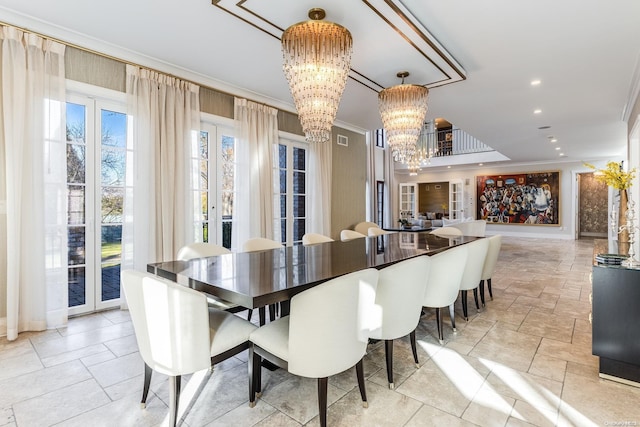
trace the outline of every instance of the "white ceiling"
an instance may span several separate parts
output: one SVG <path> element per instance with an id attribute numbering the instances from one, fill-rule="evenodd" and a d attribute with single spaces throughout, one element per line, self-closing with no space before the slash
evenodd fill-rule
<path id="1" fill-rule="evenodd" d="M 243 0 L 211 0 L 111 0 L 105 3 L 83 0 L 0 0 L 0 20 L 166 72 L 179 70 L 188 78 L 224 88 L 243 88 L 239 94 L 295 112 L 282 67 L 279 36 L 285 27 L 307 19 L 307 10 L 320 6 L 327 11 L 327 19 L 349 28 L 354 38 L 352 70 L 338 113 L 337 124 L 367 131 L 382 127 L 377 108 L 377 89 L 399 83 L 395 73 L 406 69 L 412 73 L 407 82 L 430 86 L 428 120 L 441 116 L 517 162 L 581 161 L 600 158 L 619 159 L 625 155 L 627 129 L 623 119 L 627 102 L 635 96 L 640 48 L 640 2 L 633 0 L 528 0 L 447 1 L 425 0 Z M 543 82 L 534 88 L 529 83 L 536 78 Z M 551 135 L 559 140 L 554 145 L 548 141 Z M 533 109 L 541 109 L 542 113 L 534 116 Z"/>

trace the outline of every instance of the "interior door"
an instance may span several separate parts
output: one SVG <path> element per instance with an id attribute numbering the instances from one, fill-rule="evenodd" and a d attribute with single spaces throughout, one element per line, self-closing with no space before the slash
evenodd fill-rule
<path id="1" fill-rule="evenodd" d="M 449 182 L 449 219 L 464 219 L 464 202 L 463 185 L 462 180 L 453 180 Z"/>

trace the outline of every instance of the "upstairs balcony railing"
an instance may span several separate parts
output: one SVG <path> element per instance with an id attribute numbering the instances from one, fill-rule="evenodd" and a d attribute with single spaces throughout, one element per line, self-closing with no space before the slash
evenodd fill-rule
<path id="1" fill-rule="evenodd" d="M 427 158 L 487 152 L 495 151 L 495 150 L 461 129 L 455 129 L 440 130 L 433 132 L 422 132 L 417 143 L 417 150 L 421 161 L 429 159 Z"/>

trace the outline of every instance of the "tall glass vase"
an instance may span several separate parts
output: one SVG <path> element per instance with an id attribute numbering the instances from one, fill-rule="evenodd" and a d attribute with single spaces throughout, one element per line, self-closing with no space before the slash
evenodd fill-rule
<path id="1" fill-rule="evenodd" d="M 618 227 L 618 252 L 621 254 L 628 254 L 629 246 L 629 232 L 627 228 L 619 228 L 627 224 L 627 218 L 626 218 L 628 206 L 628 194 L 626 189 L 622 189 L 624 190 L 620 190 L 620 202 L 619 206 Z"/>

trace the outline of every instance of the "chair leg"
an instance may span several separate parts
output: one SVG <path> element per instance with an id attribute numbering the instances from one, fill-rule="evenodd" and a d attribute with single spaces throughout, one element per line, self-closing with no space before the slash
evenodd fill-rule
<path id="1" fill-rule="evenodd" d="M 416 368 L 419 368 L 419 361 L 417 352 L 416 337 L 415 328 L 410 334 L 410 339 L 412 350 L 413 355 L 416 366 Z"/>
<path id="2" fill-rule="evenodd" d="M 259 322 L 260 326 L 264 326 L 266 323 L 266 314 L 265 307 L 260 307 L 259 310 Z"/>
<path id="3" fill-rule="evenodd" d="M 269 307 L 269 315 L 270 321 L 274 321 L 276 318 L 277 307 L 276 304 L 270 304 Z"/>
<path id="4" fill-rule="evenodd" d="M 146 408 L 146 402 L 148 395 L 152 373 L 152 368 L 150 368 L 145 362 L 144 380 L 142 397 L 141 402 L 141 407 L 142 409 Z"/>
<path id="5" fill-rule="evenodd" d="M 363 359 L 359 359 L 361 360 L 356 364 L 356 372 L 358 384 L 361 396 L 363 403 L 363 407 L 367 408 L 368 404 L 366 394 L 365 382 L 364 378 Z"/>
<path id="6" fill-rule="evenodd" d="M 249 309 L 248 311 L 247 320 L 250 321 L 253 313 L 253 309 Z"/>
<path id="7" fill-rule="evenodd" d="M 454 304 L 452 304 L 449 306 L 449 310 L 452 326 L 453 331 L 455 332 L 457 331 L 455 323 L 455 317 L 454 308 Z"/>
<path id="8" fill-rule="evenodd" d="M 436 308 L 436 317 L 438 333 L 438 336 L 440 344 L 444 344 L 443 335 L 442 315 L 440 307 Z"/>
<path id="9" fill-rule="evenodd" d="M 463 317 L 464 317 L 467 322 L 468 320 L 468 304 L 467 300 L 468 292 L 467 290 L 463 290 L 462 289 L 461 294 L 463 313 Z"/>
<path id="10" fill-rule="evenodd" d="M 260 394 L 261 386 L 261 357 L 255 353 L 253 345 L 249 345 L 248 361 L 249 393 L 249 405 L 251 408 L 255 407 L 256 396 Z"/>
<path id="11" fill-rule="evenodd" d="M 393 372 L 393 340 L 385 340 L 385 350 L 386 364 L 389 387 L 392 391 L 394 389 Z"/>
<path id="12" fill-rule="evenodd" d="M 484 280 L 481 280 L 479 287 L 480 293 L 481 302 L 483 307 L 485 307 L 484 287 Z"/>
<path id="13" fill-rule="evenodd" d="M 328 380 L 328 376 L 323 378 L 318 378 L 317 382 L 318 388 L 318 397 L 319 419 L 321 427 L 326 427 L 327 423 L 327 398 Z"/>
<path id="14" fill-rule="evenodd" d="M 474 299 L 477 310 L 479 311 L 480 309 L 478 297 L 478 288 L 474 288 L 473 291 Z"/>
<path id="15" fill-rule="evenodd" d="M 181 376 L 169 376 L 170 394 L 169 398 L 170 402 L 170 407 L 169 409 L 170 413 L 169 426 L 175 427 L 178 419 L 178 406 L 180 394 L 181 382 Z"/>
<path id="16" fill-rule="evenodd" d="M 489 294 L 492 301 L 493 299 L 492 290 L 491 279 L 490 277 L 488 280 L 487 278 L 487 283 Z"/>

